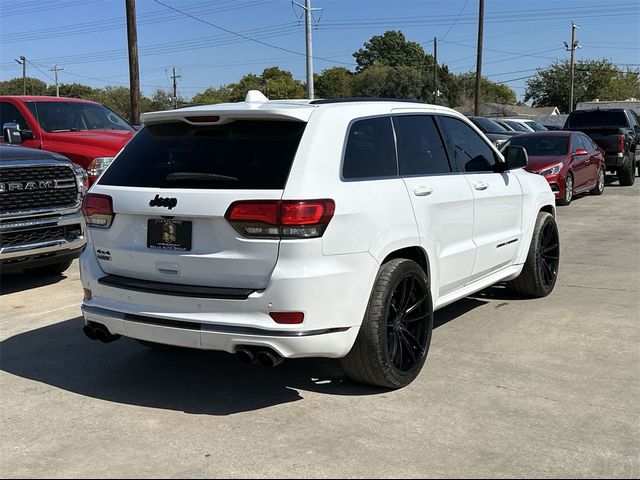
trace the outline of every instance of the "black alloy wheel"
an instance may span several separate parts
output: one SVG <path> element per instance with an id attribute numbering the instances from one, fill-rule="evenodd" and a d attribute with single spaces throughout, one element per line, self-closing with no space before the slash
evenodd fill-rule
<path id="1" fill-rule="evenodd" d="M 559 262 L 559 239 L 557 229 L 554 223 L 545 223 L 542 228 L 540 235 L 538 266 L 539 276 L 545 289 L 552 289 L 557 278 Z"/>
<path id="2" fill-rule="evenodd" d="M 355 381 L 386 388 L 396 389 L 405 387 L 418 377 L 427 358 L 433 327 L 433 307 L 428 278 L 424 269 L 415 261 L 404 258 L 397 258 L 388 261 L 381 266 L 370 296 L 367 308 L 355 342 L 351 350 L 340 362 L 346 374 Z"/>
<path id="3" fill-rule="evenodd" d="M 423 363 L 422 359 L 427 347 L 428 334 L 427 321 L 429 314 L 427 291 L 427 285 L 413 272 L 404 277 L 397 286 L 391 297 L 387 311 L 387 349 L 392 364 L 397 371 L 402 374 L 407 374 Z"/>

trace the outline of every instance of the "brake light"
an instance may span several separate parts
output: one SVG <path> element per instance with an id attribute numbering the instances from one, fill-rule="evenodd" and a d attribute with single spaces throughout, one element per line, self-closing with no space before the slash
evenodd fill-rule
<path id="1" fill-rule="evenodd" d="M 112 204 L 112 198 L 107 195 L 88 193 L 83 200 L 82 209 L 86 222 L 87 226 L 101 228 L 109 228 L 113 221 L 114 215 Z"/>
<path id="2" fill-rule="evenodd" d="M 326 229 L 335 211 L 335 202 L 329 198 L 319 200 L 289 201 L 268 200 L 262 201 L 244 201 L 234 202 L 227 211 L 225 217 L 236 230 L 243 236 L 260 238 L 314 238 L 321 237 Z"/>
<path id="3" fill-rule="evenodd" d="M 618 146 L 617 151 L 620 153 L 624 153 L 624 142 L 625 138 L 624 134 L 618 134 L 617 139 L 618 137 Z"/>

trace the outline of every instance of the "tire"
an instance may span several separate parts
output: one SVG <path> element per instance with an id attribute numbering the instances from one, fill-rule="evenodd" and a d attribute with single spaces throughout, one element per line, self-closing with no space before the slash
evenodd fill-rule
<path id="1" fill-rule="evenodd" d="M 627 156 L 626 160 L 623 166 L 618 169 L 617 172 L 620 186 L 632 186 L 635 181 L 635 163 L 632 159 L 631 156 Z"/>
<path id="2" fill-rule="evenodd" d="M 427 277 L 423 269 L 414 261 L 406 259 L 392 259 L 380 268 L 359 333 L 352 349 L 341 361 L 342 368 L 349 378 L 355 381 L 385 388 L 396 389 L 407 386 L 418 376 L 426 360 L 430 344 L 433 326 L 433 306 Z"/>
<path id="3" fill-rule="evenodd" d="M 563 198 L 557 201 L 557 204 L 563 206 L 567 206 L 571 203 L 573 196 L 573 190 L 574 186 L 573 175 L 570 173 L 568 173 L 565 182 L 565 193 Z"/>
<path id="4" fill-rule="evenodd" d="M 71 259 L 63 262 L 58 263 L 39 267 L 29 268 L 25 269 L 25 272 L 35 275 L 40 276 L 55 276 L 59 275 L 63 272 L 69 268 L 72 262 Z"/>
<path id="5" fill-rule="evenodd" d="M 558 273 L 560 249 L 557 225 L 555 219 L 550 213 L 540 212 L 537 218 L 527 258 L 521 274 L 515 279 L 506 284 L 509 289 L 523 296 L 537 298 L 544 297 L 550 294 L 556 283 Z"/>
<path id="6" fill-rule="evenodd" d="M 605 184 L 605 171 L 604 167 L 599 168 L 597 183 L 595 187 L 589 192 L 592 195 L 600 195 L 604 192 Z"/>

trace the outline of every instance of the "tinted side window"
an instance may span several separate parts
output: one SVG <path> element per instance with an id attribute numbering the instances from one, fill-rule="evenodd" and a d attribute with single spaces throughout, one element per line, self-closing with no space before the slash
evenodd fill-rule
<path id="1" fill-rule="evenodd" d="M 454 162 L 458 170 L 465 172 L 471 172 L 492 171 L 496 162 L 494 152 L 490 147 L 474 130 L 461 120 L 452 117 L 442 116 L 440 118 L 445 130 L 454 155 Z"/>
<path id="2" fill-rule="evenodd" d="M 394 117 L 394 123 L 396 131 L 398 144 L 398 155 L 401 175 L 423 175 L 449 173 L 451 170 L 444 145 L 434 120 L 432 116 L 402 116 Z"/>
<path id="3" fill-rule="evenodd" d="M 356 121 L 352 124 L 349 130 L 343 166 L 343 177 L 347 179 L 385 177 L 398 175 L 394 136 L 390 117 L 378 117 Z"/>
<path id="4" fill-rule="evenodd" d="M 138 187 L 208 189 L 280 189 L 284 188 L 306 124 L 301 122 L 279 121 L 248 121 L 240 120 L 216 126 L 197 126 L 181 122 L 146 126 L 130 141 L 111 166 L 99 180 L 99 184 Z"/>
<path id="5" fill-rule="evenodd" d="M 572 153 L 575 153 L 577 149 L 585 149 L 589 150 L 589 148 L 583 141 L 583 139 L 581 135 L 573 135 L 573 140 Z"/>
<path id="6" fill-rule="evenodd" d="M 0 102 L 0 127 L 4 126 L 5 123 L 15 123 L 19 124 L 20 129 L 28 129 L 30 128 L 25 119 L 22 115 L 14 105 L 7 102 Z"/>

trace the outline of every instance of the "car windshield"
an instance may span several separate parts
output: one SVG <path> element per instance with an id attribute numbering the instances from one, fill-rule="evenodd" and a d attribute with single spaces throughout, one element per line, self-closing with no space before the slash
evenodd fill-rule
<path id="1" fill-rule="evenodd" d="M 59 132 L 93 130 L 113 130 L 134 131 L 133 127 L 115 113 L 102 105 L 93 103 L 54 101 L 49 102 L 26 102 L 27 106 L 33 115 L 37 118 L 40 125 L 46 132 Z"/>
<path id="2" fill-rule="evenodd" d="M 511 127 L 516 131 L 526 132 L 531 131 L 519 123 L 514 121 L 508 120 L 504 120 L 505 123 Z"/>
<path id="3" fill-rule="evenodd" d="M 511 138 L 504 148 L 509 145 L 521 146 L 525 148 L 529 156 L 560 156 L 568 153 L 568 136 L 540 136 L 542 135 L 528 136 L 523 135 Z"/>
<path id="4" fill-rule="evenodd" d="M 488 133 L 504 133 L 509 131 L 501 125 L 494 121 L 490 119 L 482 117 L 473 117 L 472 120 L 477 126 L 479 126 L 482 131 Z"/>
<path id="5" fill-rule="evenodd" d="M 547 131 L 548 129 L 542 125 L 534 121 L 526 121 L 528 122 L 524 122 L 529 126 L 535 131 Z"/>

